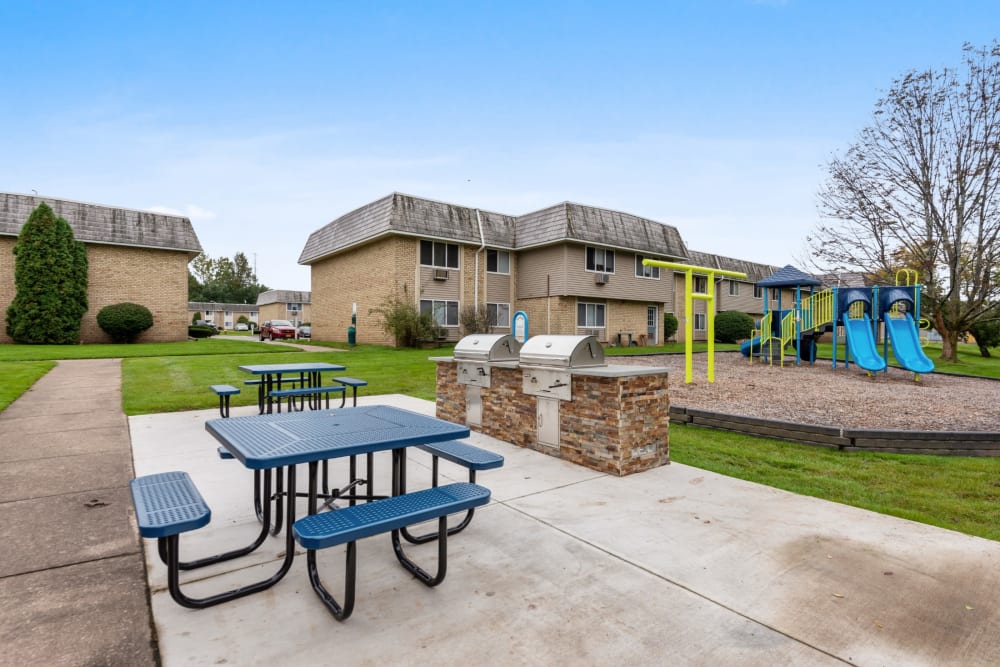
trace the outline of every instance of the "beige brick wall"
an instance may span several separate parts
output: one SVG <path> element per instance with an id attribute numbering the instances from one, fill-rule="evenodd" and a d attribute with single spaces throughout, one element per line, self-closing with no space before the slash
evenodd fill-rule
<path id="1" fill-rule="evenodd" d="M 6 311 L 15 296 L 14 271 L 14 259 L 13 249 L 16 243 L 16 239 L 12 237 L 0 237 L 0 343 L 8 343 L 13 341 L 6 335 Z"/>
<path id="2" fill-rule="evenodd" d="M 512 304 L 512 312 L 522 310 L 528 315 L 529 335 L 550 334 L 576 335 L 576 297 L 542 297 L 518 300 L 516 304 Z"/>
<path id="3" fill-rule="evenodd" d="M 187 270 L 189 254 L 182 252 L 88 244 L 88 290 L 89 310 L 84 316 L 81 327 L 82 342 L 110 342 L 110 338 L 97 326 L 96 315 L 103 307 L 120 302 L 134 302 L 146 307 L 153 313 L 154 325 L 140 336 L 138 342 L 154 342 L 186 340 L 188 323 L 187 314 L 188 293 Z"/>
<path id="4" fill-rule="evenodd" d="M 105 306 L 122 302 L 133 302 L 147 307 L 153 315 L 154 325 L 140 336 L 139 342 L 151 342 L 187 340 L 187 274 L 188 254 L 183 252 L 87 244 L 88 264 L 88 294 L 89 308 L 81 323 L 81 341 L 85 343 L 110 342 L 110 338 L 101 330 L 96 321 L 97 313 Z M 15 296 L 13 257 L 12 251 L 16 239 L 0 239 L 0 309 L 3 325 L 0 329 L 0 344 L 13 342 L 6 334 L 6 309 Z"/>
<path id="5" fill-rule="evenodd" d="M 380 327 L 378 314 L 368 314 L 371 309 L 380 307 L 388 296 L 398 293 L 415 302 L 420 298 L 413 292 L 417 278 L 418 240 L 402 237 L 391 237 L 361 247 L 350 252 L 311 264 L 312 334 L 317 340 L 346 341 L 348 328 L 351 324 L 352 304 L 357 303 L 357 343 L 393 345 L 395 340 Z"/>

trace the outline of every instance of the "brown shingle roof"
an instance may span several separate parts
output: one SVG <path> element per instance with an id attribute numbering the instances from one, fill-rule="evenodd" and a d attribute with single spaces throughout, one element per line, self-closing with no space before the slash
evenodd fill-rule
<path id="1" fill-rule="evenodd" d="M 75 239 L 86 243 L 116 245 L 174 250 L 188 252 L 192 257 L 203 251 L 190 220 L 186 217 L 72 201 L 40 196 L 9 193 L 0 193 L 0 236 L 17 236 L 33 210 L 43 201 L 52 208 L 56 215 L 65 219 L 73 230 Z"/>
<path id="2" fill-rule="evenodd" d="M 259 306 L 275 303 L 298 303 L 307 304 L 311 303 L 311 291 L 269 290 L 258 294 L 256 305 Z"/>
<path id="3" fill-rule="evenodd" d="M 410 235 L 476 245 L 481 243 L 479 224 L 482 223 L 482 237 L 489 247 L 518 249 L 566 241 L 591 243 L 678 259 L 685 257 L 687 250 L 677 228 L 629 214 L 567 202 L 522 216 L 513 216 L 480 210 L 471 208 L 394 193 L 343 215 L 311 234 L 299 258 L 299 264 L 307 264 L 350 247 L 391 233 Z"/>

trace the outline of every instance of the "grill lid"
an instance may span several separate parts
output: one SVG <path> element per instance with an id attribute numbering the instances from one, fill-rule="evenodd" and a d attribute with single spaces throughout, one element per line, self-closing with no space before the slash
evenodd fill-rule
<path id="1" fill-rule="evenodd" d="M 473 334 L 464 337 L 456 343 L 452 356 L 457 360 L 486 362 L 505 361 L 518 361 L 521 344 L 512 334 Z"/>
<path id="2" fill-rule="evenodd" d="M 603 348 L 595 336 L 551 335 L 539 335 L 529 338 L 520 349 L 520 361 L 522 365 L 537 366 L 546 366 L 562 368 L 575 368 L 601 366 L 605 365 Z"/>

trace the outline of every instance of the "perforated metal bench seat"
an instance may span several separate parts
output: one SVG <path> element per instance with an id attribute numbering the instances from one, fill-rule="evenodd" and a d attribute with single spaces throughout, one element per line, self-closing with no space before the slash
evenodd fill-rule
<path id="1" fill-rule="evenodd" d="M 131 480 L 130 487 L 140 533 L 144 538 L 159 538 L 194 530 L 208 524 L 211 517 L 210 509 L 186 472 L 175 471 L 144 476 Z"/>
<path id="2" fill-rule="evenodd" d="M 179 534 L 206 526 L 211 520 L 211 510 L 187 473 L 182 470 L 141 476 L 129 482 L 136 513 L 136 519 L 141 537 L 156 539 L 160 558 L 166 564 L 168 589 L 173 599 L 180 605 L 195 609 L 208 607 L 270 588 L 284 576 L 291 564 L 290 558 L 278 574 L 264 580 L 203 598 L 192 598 L 182 593 L 179 576 L 180 570 L 190 570 L 233 559 L 250 553 L 262 544 L 267 534 L 266 527 L 256 541 L 248 546 L 192 561 L 182 562 L 179 556 Z"/>
<path id="3" fill-rule="evenodd" d="M 357 405 L 357 391 L 359 387 L 363 387 L 368 385 L 367 381 L 351 377 L 343 376 L 339 377 L 334 377 L 333 381 L 338 382 L 345 386 L 350 386 L 352 389 L 352 404 L 355 408 Z M 346 405 L 346 391 L 342 398 L 341 408 Z"/>
<path id="4" fill-rule="evenodd" d="M 423 490 L 309 516 L 294 522 L 295 539 L 306 549 L 323 549 L 395 530 L 405 526 L 426 521 L 487 504 L 490 498 L 490 490 L 481 486 L 463 482 Z"/>
<path id="5" fill-rule="evenodd" d="M 271 391 L 268 395 L 272 398 L 277 399 L 279 413 L 281 409 L 281 398 L 289 398 L 289 411 L 293 408 L 292 399 L 299 397 L 304 397 L 325 396 L 326 400 L 326 407 L 329 408 L 329 396 L 333 393 L 343 393 L 346 388 L 342 385 L 327 385 L 323 386 L 303 387 L 288 389 L 280 389 Z M 317 401 L 317 405 L 311 406 L 316 410 L 319 406 Z"/>
<path id="6" fill-rule="evenodd" d="M 210 386 L 210 389 L 219 396 L 219 407 L 220 415 L 224 418 L 229 417 L 230 400 L 230 396 L 239 394 L 241 390 L 239 388 L 226 384 L 215 384 Z"/>
<path id="7" fill-rule="evenodd" d="M 447 514 L 470 510 L 489 502 L 491 492 L 483 487 L 468 483 L 455 483 L 305 517 L 295 522 L 293 529 L 295 539 L 307 550 L 307 569 L 312 587 L 328 610 L 339 620 L 345 620 L 353 612 L 356 584 L 357 540 L 384 533 L 390 532 L 394 552 L 401 565 L 425 585 L 433 587 L 444 581 L 447 570 Z M 399 541 L 399 529 L 407 525 L 430 520 L 438 518 L 438 563 L 436 575 L 432 576 L 407 557 Z M 317 550 L 346 543 L 346 567 L 343 604 L 337 602 L 322 583 L 316 561 Z"/>
<path id="8" fill-rule="evenodd" d="M 420 450 L 475 471 L 494 469 L 503 466 L 504 458 L 500 455 L 459 440 L 453 440 L 438 443 L 418 446 Z"/>
<path id="9" fill-rule="evenodd" d="M 468 483 L 476 483 L 476 471 L 502 467 L 504 460 L 501 455 L 474 446 L 458 439 L 431 444 L 419 445 L 418 448 L 432 455 L 432 486 L 437 488 L 439 481 L 439 459 L 443 459 L 464 467 L 469 470 Z M 404 526 L 400 531 L 404 539 L 415 544 L 422 544 L 438 538 L 437 532 L 432 531 L 421 535 L 414 535 Z M 474 517 L 475 508 L 469 508 L 461 522 L 448 529 L 448 535 L 457 534 L 466 528 Z"/>

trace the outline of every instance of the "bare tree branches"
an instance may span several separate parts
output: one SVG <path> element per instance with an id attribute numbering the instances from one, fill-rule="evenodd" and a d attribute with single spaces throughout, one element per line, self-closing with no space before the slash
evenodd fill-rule
<path id="1" fill-rule="evenodd" d="M 943 356 L 955 360 L 957 338 L 977 320 L 997 311 L 1000 300 L 1000 83 L 1000 43 L 982 49 L 965 45 L 962 69 L 912 71 L 895 80 L 875 108 L 871 124 L 861 130 L 858 140 L 840 157 L 834 156 L 828 164 L 829 179 L 817 196 L 823 221 L 806 240 L 816 265 L 829 271 L 851 271 L 890 276 L 900 268 L 917 269 L 924 287 L 923 308 L 931 316 L 945 341 Z"/>

